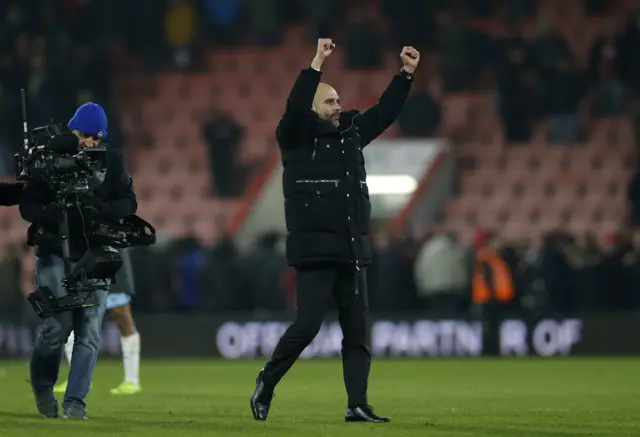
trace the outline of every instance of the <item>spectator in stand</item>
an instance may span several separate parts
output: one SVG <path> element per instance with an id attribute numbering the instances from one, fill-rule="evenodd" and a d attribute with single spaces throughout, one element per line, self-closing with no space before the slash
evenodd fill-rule
<path id="1" fill-rule="evenodd" d="M 315 42 L 319 38 L 330 35 L 335 25 L 332 19 L 333 12 L 335 12 L 336 6 L 340 3 L 336 0 L 326 0 L 322 1 L 312 0 L 303 0 L 302 3 L 305 10 L 305 15 L 309 22 L 309 28 L 308 35 L 309 41 Z"/>
<path id="2" fill-rule="evenodd" d="M 626 84 L 632 92 L 636 101 L 640 95 L 640 57 L 636 54 L 640 53 L 640 11 L 636 11 L 630 14 L 625 28 L 620 37 L 620 58 L 622 63 L 621 68 L 622 77 Z"/>
<path id="3" fill-rule="evenodd" d="M 165 40 L 170 51 L 173 66 L 181 70 L 187 68 L 191 65 L 193 45 L 195 41 L 196 29 L 196 13 L 195 8 L 190 0 L 170 0 L 165 19 Z"/>
<path id="4" fill-rule="evenodd" d="M 427 137 L 434 136 L 442 120 L 442 108 L 439 102 L 433 97 L 428 88 L 428 82 L 424 76 L 416 75 L 412 92 L 406 102 L 398 120 L 398 125 L 403 136 L 412 137 Z"/>
<path id="5" fill-rule="evenodd" d="M 496 59 L 496 80 L 499 99 L 498 110 L 503 126 L 503 136 L 506 143 L 527 142 L 531 138 L 533 117 L 532 108 L 532 91 L 531 87 L 532 81 L 528 46 L 515 26 L 507 23 L 505 36 L 497 41 L 498 51 Z"/>
<path id="6" fill-rule="evenodd" d="M 236 42 L 236 27 L 240 18 L 241 8 L 243 4 L 242 0 L 204 0 L 203 4 L 207 18 L 206 19 L 209 29 L 211 40 L 215 46 L 222 46 L 232 44 Z"/>
<path id="7" fill-rule="evenodd" d="M 449 13 L 443 12 L 438 15 L 439 31 L 439 42 L 441 77 L 444 83 L 444 88 L 445 92 L 450 93 L 473 90 L 474 76 L 474 72 L 477 66 L 477 56 L 474 40 L 476 34 L 462 18 L 454 17 Z"/>
<path id="8" fill-rule="evenodd" d="M 551 143 L 574 143 L 580 140 L 581 130 L 578 115 L 579 104 L 585 93 L 585 84 L 582 75 L 575 67 L 573 61 L 568 58 L 558 58 L 556 67 L 550 73 L 547 79 L 547 91 L 548 95 L 547 102 L 549 121 L 547 141 Z"/>
<path id="9" fill-rule="evenodd" d="M 531 46 L 532 65 L 535 67 L 536 77 L 536 93 L 538 97 L 537 110 L 538 114 L 544 117 L 548 116 L 548 107 L 547 102 L 551 94 L 550 85 L 553 76 L 557 69 L 558 61 L 567 59 L 571 57 L 571 53 L 567 41 L 556 30 L 551 22 L 543 18 L 539 23 L 539 31 L 538 35 L 534 40 Z"/>
<path id="10" fill-rule="evenodd" d="M 249 22 L 250 42 L 253 44 L 268 46 L 279 44 L 282 40 L 281 17 L 280 9 L 282 4 L 282 0 L 246 0 Z"/>
<path id="11" fill-rule="evenodd" d="M 428 309 L 438 311 L 445 311 L 457 313 L 468 307 L 469 299 L 468 289 L 469 281 L 468 271 L 465 261 L 465 253 L 456 243 L 454 235 L 447 233 L 435 235 L 424 244 L 420 250 L 414 265 L 414 276 L 419 295 L 426 303 Z"/>
<path id="12" fill-rule="evenodd" d="M 382 52 L 383 46 L 381 36 L 369 8 L 354 8 L 349 13 L 345 42 L 346 52 L 345 50 L 346 60 L 345 65 L 347 69 L 355 70 L 359 69 L 362 70 L 379 68 L 382 63 Z"/>
<path id="13" fill-rule="evenodd" d="M 600 116 L 615 116 L 620 115 L 624 107 L 624 87 L 621 77 L 621 68 L 623 61 L 621 57 L 619 36 L 618 35 L 613 22 L 610 20 L 605 23 L 603 34 L 594 41 L 590 49 L 589 66 L 589 75 L 590 83 L 596 91 L 597 98 L 596 103 L 597 114 Z"/>
<path id="14" fill-rule="evenodd" d="M 220 197 L 234 197 L 240 195 L 242 191 L 241 176 L 240 169 L 236 162 L 236 157 L 240 142 L 244 134 L 244 129 L 228 114 L 213 109 L 203 127 L 203 136 L 208 147 L 210 166 L 213 177 L 213 192 Z"/>

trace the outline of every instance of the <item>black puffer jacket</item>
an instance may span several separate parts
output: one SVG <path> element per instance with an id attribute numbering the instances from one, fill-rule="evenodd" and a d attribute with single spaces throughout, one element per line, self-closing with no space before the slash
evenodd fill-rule
<path id="1" fill-rule="evenodd" d="M 310 109 L 322 73 L 310 68 L 302 71 L 295 83 L 287 102 L 286 110 L 277 128 L 276 135 L 281 151 L 284 169 L 283 182 L 287 231 L 287 256 L 289 264 L 295 266 L 317 263 L 334 263 L 361 266 L 369 265 L 371 261 L 371 245 L 369 235 L 369 224 L 371 209 L 362 149 L 387 129 L 397 118 L 409 93 L 411 81 L 410 76 L 400 73 L 394 77 L 376 105 L 364 112 L 346 111 L 341 114 L 339 128 L 320 118 Z"/>

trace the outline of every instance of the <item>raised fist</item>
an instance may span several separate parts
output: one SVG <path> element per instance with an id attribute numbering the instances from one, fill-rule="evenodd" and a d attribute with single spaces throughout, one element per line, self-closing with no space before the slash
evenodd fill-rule
<path id="1" fill-rule="evenodd" d="M 335 47 L 335 43 L 332 43 L 332 39 L 326 39 L 320 38 L 322 39 L 318 39 L 317 56 L 324 59 L 330 55 L 333 51 Z"/>
<path id="2" fill-rule="evenodd" d="M 414 48 L 410 46 L 404 46 L 400 55 L 403 64 L 403 68 L 410 73 L 413 73 L 416 67 L 418 66 L 420 58 L 420 53 Z"/>

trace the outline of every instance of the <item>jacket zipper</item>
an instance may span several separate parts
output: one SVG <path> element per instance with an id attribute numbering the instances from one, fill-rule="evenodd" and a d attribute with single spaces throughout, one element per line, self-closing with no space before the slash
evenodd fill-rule
<path id="1" fill-rule="evenodd" d="M 350 124 L 348 128 L 343 130 L 340 132 L 341 134 L 347 131 L 353 127 L 355 119 L 363 114 L 360 112 L 351 118 Z"/>

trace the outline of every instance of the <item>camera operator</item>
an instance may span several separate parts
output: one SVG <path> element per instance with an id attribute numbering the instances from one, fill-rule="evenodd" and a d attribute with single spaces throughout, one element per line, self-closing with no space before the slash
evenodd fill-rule
<path id="1" fill-rule="evenodd" d="M 72 330 L 76 335 L 67 389 L 62 404 L 65 418 L 85 419 L 85 399 L 90 387 L 101 338 L 101 324 L 105 312 L 109 285 L 108 281 L 94 281 L 94 291 L 90 293 L 86 303 L 94 306 L 54 314 L 45 319 L 44 327 L 37 340 L 30 363 L 31 381 L 39 413 L 47 417 L 58 417 L 58 404 L 53 392 L 62 360 L 63 347 Z M 73 266 L 89 248 L 85 226 L 96 219 L 112 222 L 136 213 L 137 204 L 131 177 L 125 169 L 122 157 L 118 152 L 109 150 L 107 154 L 107 170 L 103 181 L 91 194 L 77 195 L 77 206 L 68 209 L 70 258 Z M 44 182 L 28 182 L 23 191 L 20 206 L 21 216 L 40 232 L 56 235 L 63 216 L 62 208 L 56 202 L 56 193 Z M 70 148 L 71 153 L 98 145 L 107 135 L 107 117 L 102 107 L 94 103 L 87 103 L 78 108 L 68 125 L 72 133 L 63 134 L 52 140 L 58 149 L 63 145 Z M 36 286 L 49 287 L 58 299 L 67 293 L 62 284 L 64 273 L 64 262 L 61 243 L 59 238 L 46 243 L 35 241 L 36 265 Z"/>

